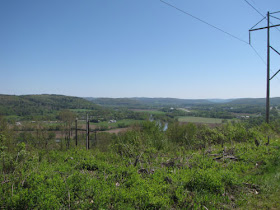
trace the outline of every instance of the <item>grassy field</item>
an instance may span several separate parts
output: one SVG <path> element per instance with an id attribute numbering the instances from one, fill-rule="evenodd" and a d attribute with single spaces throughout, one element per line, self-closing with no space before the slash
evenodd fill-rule
<path id="1" fill-rule="evenodd" d="M 142 112 L 155 115 L 162 114 L 163 115 L 167 113 L 157 110 L 151 110 L 153 109 L 150 110 L 146 109 L 148 110 L 144 109 L 133 109 L 130 111 L 141 112 Z"/>
<path id="2" fill-rule="evenodd" d="M 222 123 L 222 119 L 212 118 L 195 117 L 186 116 L 183 116 L 178 118 L 179 122 L 186 122 L 197 123 L 212 124 L 220 124 Z"/>

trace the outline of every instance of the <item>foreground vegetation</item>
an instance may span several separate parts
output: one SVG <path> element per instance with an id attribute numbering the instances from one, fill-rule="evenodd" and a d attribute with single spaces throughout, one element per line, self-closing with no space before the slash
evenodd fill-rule
<path id="1" fill-rule="evenodd" d="M 68 150 L 67 142 L 56 143 L 52 140 L 45 145 L 46 139 L 39 135 L 28 138 L 19 138 L 17 133 L 2 119 L 0 125 L 0 168 L 1 172 L 0 207 L 6 209 L 75 209 L 79 208 L 86 209 L 181 209 L 252 208 L 280 208 L 278 200 L 280 185 L 280 120 L 275 120 L 270 125 L 262 124 L 254 126 L 246 123 L 228 123 L 214 128 L 210 128 L 204 125 L 196 125 L 191 123 L 182 125 L 177 122 L 170 123 L 168 128 L 165 132 L 159 123 L 146 121 L 135 126 L 125 133 L 115 134 L 104 134 L 99 137 L 99 141 L 91 145 L 91 150 L 84 150 L 84 142 L 79 142 L 78 147 L 74 147 L 74 140 Z"/>

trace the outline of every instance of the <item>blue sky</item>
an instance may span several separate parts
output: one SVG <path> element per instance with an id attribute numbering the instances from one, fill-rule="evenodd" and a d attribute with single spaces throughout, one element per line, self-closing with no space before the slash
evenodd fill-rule
<path id="1" fill-rule="evenodd" d="M 45 93 L 87 97 L 150 97 L 199 98 L 226 98 L 265 97 L 266 91 L 266 65 L 252 49 L 249 45 L 198 21 L 170 7 L 158 0 L 12 0 L 0 0 L 0 7 L 0 94 L 40 94 Z M 243 0 L 165 0 L 169 3 L 206 21 L 243 40 L 248 42 L 248 30 L 263 18 Z M 268 11 L 274 12 L 280 10 L 280 0 L 247 0 L 255 7 L 265 15 Z M 266 60 L 266 30 L 252 33 L 252 44 L 264 60 Z M 271 97 L 280 97 L 280 74 L 271 81 Z M 271 45 L 280 51 L 280 31 L 271 28 Z M 280 68 L 280 57 L 272 52 L 271 65 L 272 74 Z M 273 24 L 279 24 L 280 20 L 272 19 Z M 258 26 L 265 26 L 265 21 Z M 280 13 L 274 15 L 280 18 Z"/>

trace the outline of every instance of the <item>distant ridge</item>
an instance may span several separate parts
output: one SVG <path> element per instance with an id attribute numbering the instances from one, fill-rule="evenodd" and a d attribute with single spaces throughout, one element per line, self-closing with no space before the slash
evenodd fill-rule
<path id="1" fill-rule="evenodd" d="M 84 98 L 69 96 L 49 94 L 33 95 L 22 95 L 20 96 L 0 94 L 0 115 L 16 115 L 20 116 L 37 115 L 43 115 L 52 113 L 64 109 L 82 109 L 103 110 L 102 106 L 107 107 L 122 107 L 134 109 L 142 109 L 163 107 L 204 106 L 219 104 L 232 105 L 230 104 L 244 105 L 265 106 L 266 100 L 265 98 L 252 98 L 230 99 L 187 99 L 165 98 L 149 98 L 145 97 L 123 98 L 98 98 L 88 97 Z M 280 96 L 275 98 L 271 98 L 271 106 L 280 106 Z"/>
<path id="2" fill-rule="evenodd" d="M 154 106 L 172 106 L 191 105 L 207 104 L 211 104 L 214 102 L 211 102 L 205 99 L 196 99 L 198 100 L 192 99 L 186 99 L 166 98 L 151 98 L 139 97 L 136 97 L 132 98 L 84 98 L 96 104 L 98 104 L 104 106 L 116 106 L 132 108 L 139 108 L 149 106 L 153 107 Z"/>
<path id="3" fill-rule="evenodd" d="M 236 99 L 230 102 L 230 104 L 242 104 L 259 105 L 264 106 L 266 103 L 266 99 L 264 98 L 244 98 L 240 99 Z M 270 101 L 270 105 L 272 106 L 276 106 L 280 105 L 280 97 L 274 97 L 276 98 L 271 98 Z"/>
<path id="4" fill-rule="evenodd" d="M 82 98 L 69 96 L 49 94 L 35 95 L 23 95 L 19 96 L 11 95 L 0 95 L 0 115 L 15 115 L 19 116 L 38 115 L 43 115 L 55 112 L 60 110 L 67 109 L 101 109 L 103 108 L 90 102 Z"/>
<path id="5" fill-rule="evenodd" d="M 153 106 L 187 106 L 200 105 L 223 104 L 230 104 L 251 105 L 257 105 L 264 106 L 267 99 L 263 98 L 252 98 L 230 99 L 188 99 L 166 98 L 154 98 L 138 97 L 134 97 L 132 98 L 84 98 L 86 99 L 100 105 L 105 106 L 123 106 L 130 107 Z M 278 98 L 271 98 L 271 106 L 280 105 L 280 97 L 276 97 Z"/>
<path id="6" fill-rule="evenodd" d="M 236 99 L 208 99 L 208 101 L 215 103 L 228 103 L 233 101 Z"/>

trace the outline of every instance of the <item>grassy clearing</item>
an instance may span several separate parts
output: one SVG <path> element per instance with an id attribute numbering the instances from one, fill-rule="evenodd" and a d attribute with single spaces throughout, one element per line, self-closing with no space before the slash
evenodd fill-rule
<path id="1" fill-rule="evenodd" d="M 186 116 L 183 116 L 178 118 L 179 122 L 185 122 L 198 123 L 213 124 L 220 124 L 222 123 L 222 119 L 212 118 L 195 117 Z"/>

